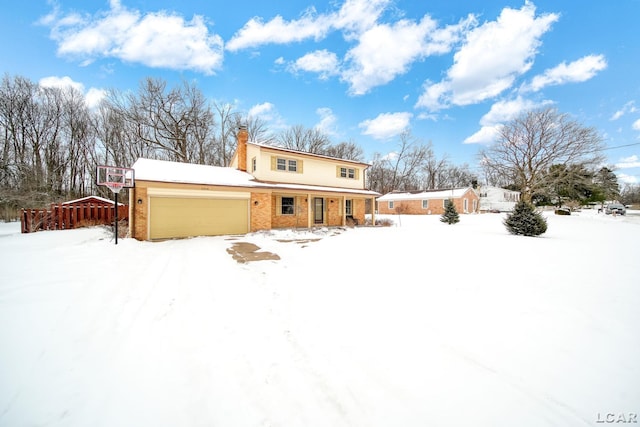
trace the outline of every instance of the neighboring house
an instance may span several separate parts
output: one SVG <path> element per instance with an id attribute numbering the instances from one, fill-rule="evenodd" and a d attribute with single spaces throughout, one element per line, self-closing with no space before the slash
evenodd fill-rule
<path id="1" fill-rule="evenodd" d="M 379 193 L 365 189 L 364 174 L 368 164 L 247 142 L 247 129 L 241 128 L 238 133 L 237 148 L 229 167 L 218 167 L 145 159 L 138 159 L 133 166 L 136 178 L 135 187 L 130 190 L 130 234 L 138 240 L 149 240 L 193 236 L 239 234 L 275 228 L 285 228 L 363 224 L 365 220 L 365 201 L 369 201 L 372 207 Z"/>
<path id="2" fill-rule="evenodd" d="M 377 210 L 379 214 L 407 214 L 418 215 L 443 214 L 446 200 L 452 199 L 458 213 L 473 213 L 478 212 L 479 197 L 475 190 L 471 187 L 462 188 L 446 190 L 438 190 L 414 192 L 393 192 L 385 194 L 377 199 Z"/>
<path id="3" fill-rule="evenodd" d="M 480 212 L 508 212 L 512 211 L 515 205 L 520 199 L 520 192 L 497 187 L 487 186 L 483 186 L 479 188 L 480 202 Z"/>

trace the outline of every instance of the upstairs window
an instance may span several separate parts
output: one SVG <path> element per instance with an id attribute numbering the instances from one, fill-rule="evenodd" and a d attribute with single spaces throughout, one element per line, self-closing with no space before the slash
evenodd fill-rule
<path id="1" fill-rule="evenodd" d="M 355 179 L 356 179 L 357 173 L 355 168 L 342 167 L 338 167 L 338 176 L 342 178 Z"/>
<path id="2" fill-rule="evenodd" d="M 298 173 L 302 173 L 302 160 L 290 159 L 289 158 L 277 157 L 271 157 L 271 169 L 274 170 L 281 171 Z"/>

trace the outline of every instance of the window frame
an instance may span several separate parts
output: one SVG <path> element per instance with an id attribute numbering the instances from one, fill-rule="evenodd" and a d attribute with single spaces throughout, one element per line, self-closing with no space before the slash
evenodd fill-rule
<path id="1" fill-rule="evenodd" d="M 394 201 L 390 200 L 392 201 L 388 201 L 388 209 L 394 209 Z"/>
<path id="2" fill-rule="evenodd" d="M 285 216 L 291 216 L 295 215 L 295 204 L 296 204 L 294 196 L 281 196 L 280 199 L 280 215 Z M 285 199 L 290 199 L 292 203 L 289 203 L 285 204 Z"/>
<path id="3" fill-rule="evenodd" d="M 429 208 L 428 204 L 429 200 L 427 199 L 422 199 L 422 209 L 427 209 Z"/>

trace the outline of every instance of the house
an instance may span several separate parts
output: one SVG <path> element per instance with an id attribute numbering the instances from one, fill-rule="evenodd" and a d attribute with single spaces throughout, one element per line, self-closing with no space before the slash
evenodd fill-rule
<path id="1" fill-rule="evenodd" d="M 473 213 L 478 212 L 479 195 L 472 187 L 461 188 L 446 190 L 434 190 L 414 192 L 393 192 L 385 194 L 377 199 L 377 210 L 379 214 L 409 214 L 418 215 L 443 214 L 446 200 L 453 200 L 457 211 L 461 213 Z"/>
<path id="2" fill-rule="evenodd" d="M 492 186 L 482 186 L 479 188 L 480 202 L 480 212 L 508 212 L 512 211 L 515 205 L 520 199 L 520 192 Z"/>
<path id="3" fill-rule="evenodd" d="M 172 162 L 140 158 L 132 165 L 136 176 L 135 187 L 130 190 L 130 235 L 138 240 L 149 240 L 208 235 L 240 234 L 276 228 L 327 226 L 339 226 L 364 223 L 366 200 L 373 204 L 379 193 L 365 189 L 364 174 L 369 164 L 269 146 L 248 141 L 246 127 L 238 130 L 237 148 L 229 167 L 220 167 Z"/>

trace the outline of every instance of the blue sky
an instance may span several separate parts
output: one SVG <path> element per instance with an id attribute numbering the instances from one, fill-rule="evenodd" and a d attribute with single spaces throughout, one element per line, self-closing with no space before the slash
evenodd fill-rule
<path id="1" fill-rule="evenodd" d="M 261 0 L 211 1 L 120 0 L 104 1 L 69 0 L 31 1 L 4 4 L 0 20 L 2 71 L 5 75 L 26 77 L 44 85 L 72 84 L 84 92 L 90 106 L 109 88 L 134 91 L 145 77 L 159 77 L 176 86 L 184 79 L 195 82 L 209 99 L 234 104 L 237 110 L 263 118 L 274 133 L 294 124 L 322 128 L 336 142 L 352 140 L 362 147 L 369 162 L 376 152 L 386 156 L 396 149 L 399 133 L 406 129 L 425 142 L 431 141 L 437 156 L 446 156 L 455 164 L 468 163 L 471 169 L 477 168 L 477 152 L 491 141 L 495 127 L 530 108 L 551 106 L 600 131 L 608 148 L 605 153 L 622 182 L 640 183 L 640 34 L 637 30 L 640 0 L 618 0 L 614 2 L 562 0 L 516 1 L 507 0 L 461 1 L 355 0 L 266 2 Z"/>

